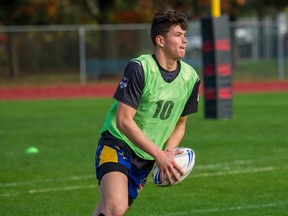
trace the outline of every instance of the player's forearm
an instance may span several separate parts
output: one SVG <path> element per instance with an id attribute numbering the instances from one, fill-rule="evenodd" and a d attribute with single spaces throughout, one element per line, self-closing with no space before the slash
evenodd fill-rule
<path id="1" fill-rule="evenodd" d="M 147 137 L 139 127 L 134 120 L 134 117 L 136 113 L 136 110 L 128 105 L 124 103 L 119 102 L 117 110 L 117 115 L 116 120 L 118 129 L 133 143 L 141 149 L 152 156 L 152 157 L 156 158 L 158 154 L 161 154 L 161 150 Z"/>
<path id="2" fill-rule="evenodd" d="M 186 121 L 187 117 L 181 117 L 177 123 L 172 133 L 166 142 L 164 151 L 165 150 L 172 150 L 178 147 L 180 143 L 184 136 L 186 127 Z"/>
<path id="3" fill-rule="evenodd" d="M 117 126 L 120 131 L 132 142 L 141 149 L 152 156 L 154 158 L 156 157 L 160 150 L 142 131 L 135 122 L 134 120 L 130 120 L 128 119 L 117 122 Z"/>

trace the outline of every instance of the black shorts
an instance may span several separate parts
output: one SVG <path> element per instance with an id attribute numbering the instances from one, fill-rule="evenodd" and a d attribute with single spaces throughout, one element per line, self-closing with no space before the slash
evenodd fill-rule
<path id="1" fill-rule="evenodd" d="M 116 171 L 124 173 L 128 178 L 128 193 L 134 200 L 138 195 L 138 194 L 143 188 L 147 180 L 148 176 L 152 169 L 154 165 L 155 161 L 145 160 L 136 155 L 132 149 L 128 145 L 113 137 L 109 132 L 102 133 L 102 135 L 98 143 L 98 147 L 96 153 L 95 162 L 96 176 L 100 183 L 103 176 L 107 173 L 112 171 Z"/>

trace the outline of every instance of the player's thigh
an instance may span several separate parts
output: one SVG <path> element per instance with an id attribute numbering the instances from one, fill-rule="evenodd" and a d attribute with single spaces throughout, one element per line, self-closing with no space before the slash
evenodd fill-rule
<path id="1" fill-rule="evenodd" d="M 126 175 L 121 172 L 113 171 L 104 175 L 99 186 L 100 188 L 100 195 L 102 200 L 102 204 L 107 207 L 107 205 L 119 205 L 128 206 L 128 179 Z"/>

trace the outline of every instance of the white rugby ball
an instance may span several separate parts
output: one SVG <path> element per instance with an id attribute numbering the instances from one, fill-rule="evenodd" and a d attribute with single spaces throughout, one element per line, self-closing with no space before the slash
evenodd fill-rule
<path id="1" fill-rule="evenodd" d="M 183 169 L 184 173 L 184 175 L 181 175 L 178 171 L 179 181 L 176 181 L 172 175 L 171 173 L 173 184 L 170 184 L 165 174 L 164 179 L 164 180 L 165 181 L 161 182 L 161 172 L 156 164 L 154 167 L 152 173 L 152 178 L 154 183 L 159 186 L 169 186 L 174 185 L 181 182 L 182 181 L 189 175 L 193 168 L 195 163 L 195 159 L 196 159 L 194 151 L 192 149 L 183 147 L 180 147 L 175 149 L 176 150 L 181 150 L 183 151 L 181 154 L 175 155 L 174 159 L 177 164 Z"/>

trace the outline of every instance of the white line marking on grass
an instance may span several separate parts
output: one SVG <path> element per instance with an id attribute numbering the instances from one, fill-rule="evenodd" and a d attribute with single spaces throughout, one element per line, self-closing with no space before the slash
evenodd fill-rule
<path id="1" fill-rule="evenodd" d="M 246 174 L 253 173 L 264 172 L 268 172 L 280 169 L 287 169 L 287 167 L 282 168 L 280 167 L 264 167 L 260 168 L 256 168 L 246 169 L 241 169 L 229 171 L 225 171 L 210 173 L 212 172 L 206 173 L 208 172 L 203 173 L 193 174 L 193 170 L 192 173 L 186 178 L 202 178 L 214 176 L 219 176 L 232 175 L 243 174 L 248 173 Z M 147 182 L 152 182 L 152 181 L 151 177 Z"/>
<path id="2" fill-rule="evenodd" d="M 96 179 L 95 175 L 86 175 L 82 176 L 73 176 L 65 178 L 55 178 L 45 179 L 30 181 L 18 182 L 14 182 L 0 183 L 0 187 L 10 187 L 23 186 L 36 184 L 43 183 L 57 182 L 68 181 L 76 181 L 85 179 L 89 179 L 94 178 Z"/>
<path id="3" fill-rule="evenodd" d="M 55 182 L 72 181 L 76 181 L 86 179 L 90 179 L 95 178 L 95 175 L 86 175 L 82 176 L 74 176 L 63 178 L 56 178 L 42 179 L 29 181 L 17 182 L 13 182 L 1 183 L 0 181 L 0 187 L 11 187 L 24 186 L 36 184 L 46 183 Z M 211 170 L 216 169 L 224 169 L 228 170 L 233 168 L 230 167 L 235 164 L 238 165 L 255 163 L 255 161 L 249 161 L 251 160 L 244 161 L 236 160 L 238 161 L 234 161 L 225 163 L 206 164 L 208 165 L 199 165 L 198 164 L 197 169 L 207 169 Z M 224 167 L 228 167 L 229 168 L 224 168 Z"/>
<path id="4" fill-rule="evenodd" d="M 170 213 L 161 214 L 163 215 L 168 216 L 175 216 L 182 215 L 180 216 L 186 215 L 190 215 L 200 213 L 210 213 L 229 212 L 238 211 L 252 209 L 268 208 L 275 207 L 284 206 L 288 204 L 288 201 L 286 200 L 284 201 L 279 201 L 270 203 L 266 203 L 257 205 L 256 204 L 252 205 L 232 206 L 233 207 L 220 208 L 216 208 L 198 209 L 194 209 L 196 210 L 191 209 L 186 211 L 182 211 Z M 158 214 L 157 214 L 158 216 L 160 215 Z M 152 214 L 151 216 L 153 216 Z"/>
<path id="5" fill-rule="evenodd" d="M 211 173 L 201 173 L 193 175 L 193 173 L 188 177 L 198 178 L 203 177 L 218 176 L 229 175 L 233 175 L 247 173 L 251 173 L 264 172 L 273 171 L 280 168 L 270 167 L 261 167 L 263 168 L 258 168 L 244 169 L 240 169 L 231 171 Z"/>
<path id="6" fill-rule="evenodd" d="M 77 190 L 81 189 L 96 188 L 96 183 L 94 186 L 94 184 L 92 185 L 84 185 L 72 186 L 53 188 L 49 188 L 37 189 L 29 190 L 29 194 L 42 193 L 52 192 L 59 191 L 64 191 Z"/>
<path id="7" fill-rule="evenodd" d="M 169 213 L 165 214 L 165 216 L 190 215 L 194 213 L 194 214 L 205 213 L 213 213 L 228 212 L 239 211 L 243 210 L 252 209 L 268 208 L 275 207 L 284 206 L 288 204 L 288 201 L 276 201 L 278 202 L 266 203 L 258 205 L 251 205 L 237 206 L 233 206 L 225 208 L 218 208 L 198 209 L 185 211 Z M 157 215 L 159 216 L 159 214 Z"/>
<path id="8" fill-rule="evenodd" d="M 288 169 L 288 166 L 284 167 L 270 167 L 250 168 L 242 169 L 244 168 L 233 169 L 233 165 L 242 165 L 258 162 L 249 160 L 245 161 L 241 161 L 237 160 L 229 163 L 221 163 L 202 165 L 197 166 L 196 168 L 201 170 L 209 170 L 209 172 L 200 173 L 193 173 L 187 178 L 202 178 L 214 176 L 234 175 L 239 174 L 249 173 L 266 172 L 273 171 L 279 169 Z M 0 187 L 5 188 L 9 188 L 23 186 L 27 186 L 31 185 L 32 186 L 37 184 L 50 183 L 70 181 L 77 181 L 85 179 L 95 179 L 95 175 L 86 175 L 82 176 L 73 176 L 65 178 L 53 178 L 38 180 L 18 182 L 14 182 L 0 183 Z M 17 192 L 8 192 L 0 194 L 0 197 L 5 197 L 16 196 L 20 194 Z M 38 191 L 43 191 L 48 190 L 47 192 L 57 191 L 59 189 L 45 189 L 45 188 Z M 75 187 L 66 187 L 65 191 L 66 190 L 73 190 Z M 210 172 L 212 170 L 221 170 L 218 172 Z M 147 182 L 153 182 L 150 177 Z M 88 186 L 86 186 L 79 186 L 84 188 Z M 60 190 L 64 190 L 62 187 Z M 31 193 L 28 191 L 27 194 Z"/>
<path id="9" fill-rule="evenodd" d="M 69 186 L 65 187 L 49 188 L 36 189 L 32 189 L 26 192 L 16 192 L 6 193 L 0 194 L 0 197 L 11 197 L 20 195 L 25 194 L 29 194 L 46 193 L 52 192 L 65 191 L 70 191 L 74 190 L 85 189 L 95 188 L 97 187 L 96 183 L 94 186 L 94 184 L 92 185 L 83 185 Z"/>
<path id="10" fill-rule="evenodd" d="M 276 202 L 263 204 L 257 205 L 253 205 L 237 206 L 225 208 L 219 209 L 220 208 L 210 209 L 203 209 L 196 212 L 223 212 L 241 210 L 251 209 L 266 208 L 274 207 L 279 206 L 284 206 L 288 204 L 288 201 L 278 201 Z"/>
<path id="11" fill-rule="evenodd" d="M 255 163 L 257 161 L 247 160 L 246 161 L 240 160 L 236 160 L 238 161 L 218 163 L 203 165 L 197 165 L 197 169 L 212 169 L 212 170 L 217 168 L 217 169 L 221 168 L 222 169 L 230 169 L 232 168 L 231 165 L 243 165 Z"/>
<path id="12" fill-rule="evenodd" d="M 29 190 L 26 192 L 8 192 L 0 194 L 0 197 L 11 197 L 20 195 L 25 194 L 47 193 L 51 192 L 64 191 L 68 191 L 82 189 L 92 188 L 96 188 L 97 186 L 96 182 L 95 181 L 95 185 L 82 185 L 72 186 L 51 188 L 33 189 Z M 232 175 L 247 173 L 267 172 L 276 170 L 277 169 L 282 169 L 279 167 L 263 167 L 261 168 L 247 169 L 228 171 L 224 172 L 208 173 L 200 173 L 195 175 L 191 175 L 187 177 L 189 178 L 195 178 L 215 176 Z M 75 177 L 65 178 L 66 181 L 68 179 L 79 180 L 84 178 L 74 176 Z M 149 178 L 147 182 L 152 182 L 152 178 Z M 88 179 L 89 176 L 84 177 Z M 47 182 L 51 182 L 50 180 L 48 181 L 44 181 Z M 288 167 L 284 167 L 285 170 Z"/>

